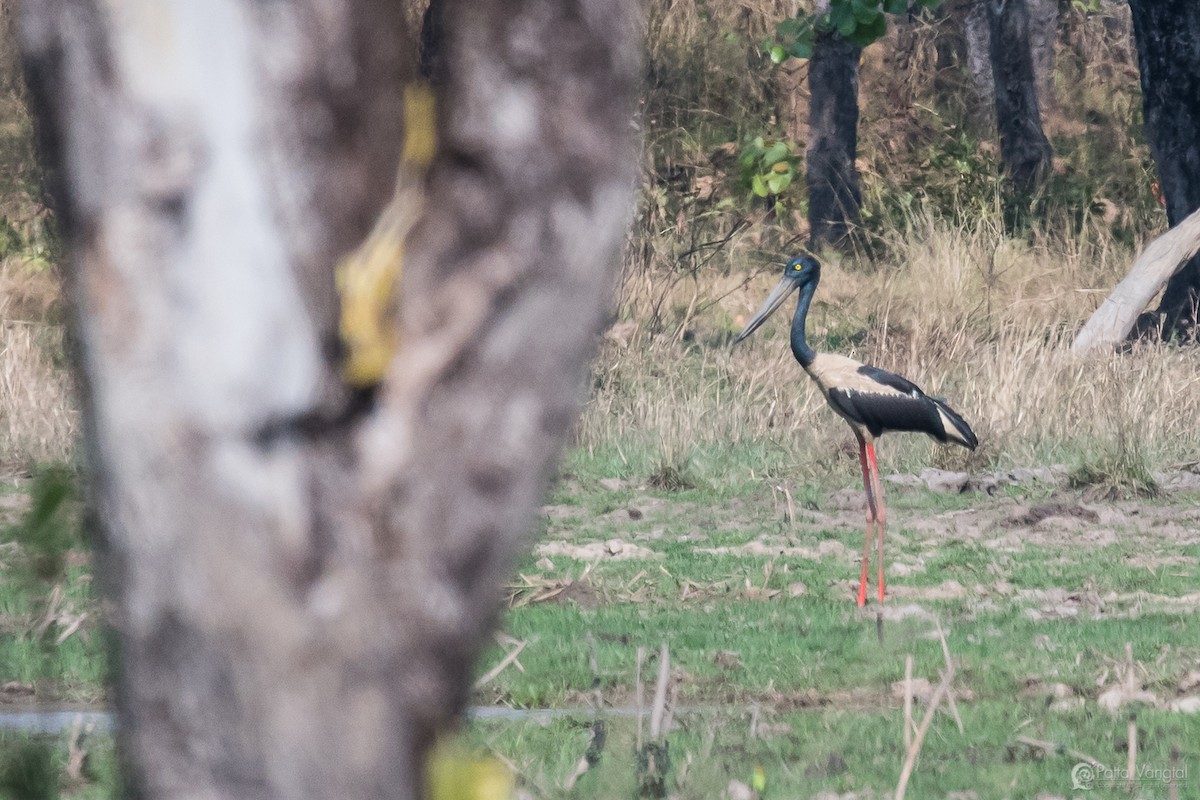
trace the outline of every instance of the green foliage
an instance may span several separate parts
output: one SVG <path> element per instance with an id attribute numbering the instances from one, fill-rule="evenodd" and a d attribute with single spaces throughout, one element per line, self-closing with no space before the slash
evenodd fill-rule
<path id="1" fill-rule="evenodd" d="M 30 508 L 20 524 L 9 529 L 3 538 L 18 542 L 33 558 L 35 572 L 38 578 L 48 581 L 57 579 L 64 572 L 66 553 L 80 541 L 77 521 L 69 511 L 74 492 L 74 475 L 69 468 L 62 466 L 42 468 L 35 477 L 32 488 Z"/>
<path id="2" fill-rule="evenodd" d="M 812 57 L 816 34 L 813 17 L 806 15 L 802 15 L 785 19 L 776 25 L 777 41 L 765 41 L 763 46 L 773 62 L 778 64 L 790 57 L 805 59 Z"/>
<path id="3" fill-rule="evenodd" d="M 909 0 L 831 0 L 828 11 L 822 14 L 803 14 L 783 20 L 776 27 L 777 40 L 764 42 L 762 47 L 774 63 L 781 63 L 789 57 L 811 58 L 817 32 L 836 32 L 848 41 L 860 47 L 866 47 L 884 36 L 887 31 L 887 14 L 906 14 L 909 9 Z M 940 4 L 941 0 L 914 0 L 918 7 L 932 8 Z"/>
<path id="4" fill-rule="evenodd" d="M 54 800 L 59 797 L 59 773 L 54 761 L 54 750 L 47 742 L 26 738 L 6 742 L 0 737 L 0 798 L 11 798 L 23 800 Z"/>
<path id="5" fill-rule="evenodd" d="M 1080 13 L 1086 15 L 1100 14 L 1104 11 L 1101 0 L 1071 0 L 1071 8 Z"/>
<path id="6" fill-rule="evenodd" d="M 747 193 L 760 198 L 778 198 L 791 186 L 796 176 L 800 158 L 794 153 L 792 144 L 788 141 L 766 139 L 760 135 L 747 138 L 738 159 L 741 186 Z"/>

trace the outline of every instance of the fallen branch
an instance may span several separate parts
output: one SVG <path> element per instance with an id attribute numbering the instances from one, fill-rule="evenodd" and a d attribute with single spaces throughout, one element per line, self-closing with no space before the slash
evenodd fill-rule
<path id="1" fill-rule="evenodd" d="M 528 645 L 528 640 L 523 640 L 518 642 L 514 648 L 494 667 L 478 679 L 473 687 L 478 690 L 493 680 L 515 661 L 523 650 Z"/>
<path id="2" fill-rule="evenodd" d="M 1072 349 L 1074 353 L 1085 353 L 1116 346 L 1126 339 L 1141 312 L 1177 270 L 1200 250 L 1200 209 L 1197 209 L 1177 225 L 1153 241 L 1134 262 L 1127 275 L 1114 289 L 1089 319 L 1075 340 Z"/>
<path id="3" fill-rule="evenodd" d="M 1106 766 L 1096 758 L 1058 743 L 1037 739 L 1023 735 L 1015 737 L 1018 743 L 1040 750 L 1048 755 L 1064 755 L 1076 760 L 1084 762 L 1099 769 L 1107 770 Z"/>

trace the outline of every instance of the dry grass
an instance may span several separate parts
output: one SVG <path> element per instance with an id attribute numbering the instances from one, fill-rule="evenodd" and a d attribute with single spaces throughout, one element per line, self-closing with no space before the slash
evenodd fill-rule
<path id="1" fill-rule="evenodd" d="M 892 437 L 884 443 L 889 468 L 918 469 L 921 465 L 986 467 L 1058 462 L 1121 469 L 1158 468 L 1187 459 L 1200 448 L 1200 366 L 1193 349 L 1162 345 L 1139 346 L 1127 353 L 1081 359 L 1068 352 L 1074 333 L 1130 263 L 1134 249 L 1116 244 L 1100 225 L 1091 225 L 1076 239 L 1044 232 L 1018 241 L 986 221 L 966 230 L 927 217 L 889 235 L 887 259 L 829 258 L 809 323 L 818 348 L 843 353 L 905 375 L 933 394 L 947 397 L 969 420 L 982 440 L 978 453 L 935 448 L 922 437 Z M 626 285 L 620 317 L 645 322 L 659 308 L 662 325 L 625 331 L 626 344 L 609 340 L 596 370 L 596 391 L 579 427 L 579 443 L 591 449 L 613 442 L 648 448 L 675 462 L 708 445 L 780 447 L 791 463 L 816 469 L 837 459 L 852 437 L 794 363 L 785 340 L 789 314 L 781 313 L 747 343 L 732 349 L 729 339 L 773 284 L 786 250 L 772 261 L 748 258 L 741 271 L 682 274 L 679 270 L 639 271 Z M 762 241 L 782 243 L 785 231 L 761 231 Z M 732 253 L 758 249 L 745 241 L 730 242 Z"/>
<path id="2" fill-rule="evenodd" d="M 73 451 L 78 418 L 72 386 L 63 355 L 63 329 L 56 319 L 59 285 L 52 271 L 29 269 L 12 258 L 0 265 L 0 356 L 0 474 L 26 471 L 37 463 L 69 460 Z"/>
<path id="3" fill-rule="evenodd" d="M 817 345 L 892 369 L 953 402 L 981 434 L 980 452 L 933 449 L 923 438 L 897 437 L 884 444 L 888 467 L 1017 465 L 1051 461 L 1160 465 L 1186 459 L 1199 449 L 1200 371 L 1193 353 L 1163 345 L 1081 362 L 1066 351 L 1072 334 L 1132 261 L 1135 244 L 1161 215 L 1143 184 L 1145 156 L 1136 117 L 1137 80 L 1126 37 L 1110 19 L 1077 17 L 1068 23 L 1060 49 L 1060 114 L 1067 122 L 1087 116 L 1088 124 L 1058 126 L 1077 138 L 1061 149 L 1066 175 L 1095 176 L 1114 218 L 1090 218 L 1088 209 L 1072 208 L 1083 218 L 1047 224 L 1017 239 L 1005 234 L 986 187 L 958 205 L 953 223 L 897 195 L 942 180 L 954 197 L 971 175 L 939 174 L 921 159 L 953 143 L 952 106 L 935 102 L 930 25 L 916 26 L 918 69 L 909 72 L 904 92 L 915 100 L 909 112 L 896 114 L 892 41 L 868 49 L 863 68 L 860 151 L 868 207 L 877 211 L 870 234 L 879 255 L 830 259 L 810 322 Z M 689 477 L 698 447 L 750 445 L 775 451 L 787 465 L 844 465 L 848 432 L 804 378 L 785 346 L 785 314 L 736 351 L 729 340 L 773 282 L 781 258 L 795 250 L 805 228 L 799 202 L 779 206 L 771 218 L 733 189 L 736 148 L 745 134 L 802 133 L 803 84 L 767 66 L 757 45 L 780 19 L 809 3 L 795 0 L 679 0 L 647 4 L 648 83 L 642 112 L 646 139 L 645 182 L 617 304 L 624 331 L 606 346 L 595 369 L 596 389 L 578 429 L 578 442 L 588 448 L 637 446 L 657 454 L 651 472 Z M 54 307 L 58 289 L 50 270 L 30 270 L 11 258 L 0 273 L 0 459 L 4 467 L 69 456 L 77 426 Z M 28 135 L 22 118 L 10 114 L 12 143 Z M 21 208 L 4 208 L 11 220 L 40 205 L 23 199 Z M 987 172 L 989 160 L 969 157 L 962 168 Z M 415 27 L 424 4 L 414 1 L 403 6 Z M 25 164 L 29 153 L 13 144 L 7 161 Z"/>

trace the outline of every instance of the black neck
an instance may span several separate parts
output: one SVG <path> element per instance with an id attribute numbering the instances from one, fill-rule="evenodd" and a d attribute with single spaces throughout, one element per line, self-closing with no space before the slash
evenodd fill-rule
<path id="1" fill-rule="evenodd" d="M 806 320 L 811 302 L 816 288 L 816 281 L 812 281 L 800 288 L 797 308 L 792 321 L 790 341 L 793 354 L 797 361 L 805 368 L 811 365 L 816 356 L 815 351 L 807 344 L 805 334 Z"/>

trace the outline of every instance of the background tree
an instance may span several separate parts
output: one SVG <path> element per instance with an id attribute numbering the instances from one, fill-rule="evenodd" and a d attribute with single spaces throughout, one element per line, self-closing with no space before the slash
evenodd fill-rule
<path id="1" fill-rule="evenodd" d="M 946 50 L 946 56 L 939 59 L 939 70 L 963 66 L 970 89 L 968 108 L 972 119 L 982 132 L 994 128 L 996 100 L 994 86 L 989 10 L 990 0 L 949 0 L 942 6 L 950 24 L 940 28 L 937 46 Z M 1056 0 L 1027 0 L 1028 39 L 1035 86 L 1042 114 L 1055 105 L 1054 76 L 1058 27 L 1058 8 Z"/>
<path id="2" fill-rule="evenodd" d="M 861 192 L 856 164 L 858 116 L 858 68 L 862 48 L 883 36 L 887 30 L 887 15 L 908 13 L 908 0 L 819 0 L 812 16 L 802 15 L 785 20 L 776 27 L 781 41 L 770 46 L 771 59 L 778 63 L 790 56 L 809 59 L 810 115 L 806 170 L 809 198 L 810 247 L 815 249 L 842 242 L 859 216 Z M 921 6 L 935 6 L 941 0 L 918 0 Z"/>
<path id="3" fill-rule="evenodd" d="M 1051 146 L 1043 131 L 1030 44 L 1029 16 L 1025 0 L 986 0 L 988 13 L 991 57 L 997 126 L 1000 140 L 1001 158 L 1006 173 L 1018 189 L 1027 192 L 1035 190 L 1049 175 L 1052 155 Z"/>
<path id="4" fill-rule="evenodd" d="M 500 582 L 527 540 L 525 532 L 577 407 L 626 222 L 634 161 L 630 117 L 638 74 L 636 4 L 622 0 L 448 3 L 436 158 L 426 180 L 425 212 L 405 249 L 400 348 L 371 404 L 354 415 L 330 413 L 349 401 L 330 342 L 339 316 L 333 264 L 365 236 L 392 191 L 402 130 L 422 121 L 402 103 L 402 85 L 416 73 L 415 37 L 385 0 L 265 4 L 240 0 L 123 5 L 78 0 L 47 0 L 22 6 L 27 71 L 71 249 L 69 276 L 103 586 L 117 607 L 119 727 L 135 797 L 417 798 L 424 756 L 433 738 L 463 707 L 473 658 L 495 617 Z"/>
<path id="5" fill-rule="evenodd" d="M 815 249 L 842 241 L 858 218 L 862 198 L 856 165 L 858 113 L 858 65 L 861 49 L 837 31 L 823 28 L 817 32 L 809 67 L 810 111 L 806 171 L 809 200 L 810 247 Z"/>
<path id="6" fill-rule="evenodd" d="M 1145 121 L 1151 152 L 1156 165 L 1169 224 L 1175 226 L 1200 206 L 1200 4 L 1186 0 L 1129 0 L 1138 55 Z M 1200 257 L 1190 259 L 1169 281 L 1154 316 L 1161 320 L 1164 335 L 1190 335 L 1196 328 L 1200 303 Z"/>

